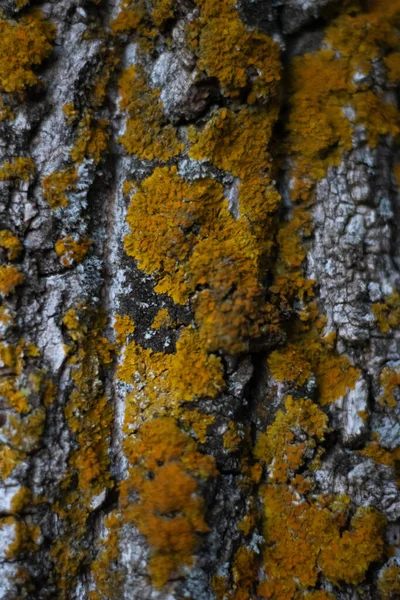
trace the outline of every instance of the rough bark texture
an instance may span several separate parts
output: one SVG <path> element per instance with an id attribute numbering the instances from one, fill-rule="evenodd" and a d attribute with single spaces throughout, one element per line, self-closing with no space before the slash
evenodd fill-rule
<path id="1" fill-rule="evenodd" d="M 265 597 L 274 600 L 387 600 L 400 598 L 400 498 L 397 486 L 400 432 L 398 397 L 400 378 L 399 122 L 397 106 L 400 71 L 400 2 L 390 0 L 229 0 L 0 0 L 0 294 L 0 598 L 95 600 L 247 600 Z"/>

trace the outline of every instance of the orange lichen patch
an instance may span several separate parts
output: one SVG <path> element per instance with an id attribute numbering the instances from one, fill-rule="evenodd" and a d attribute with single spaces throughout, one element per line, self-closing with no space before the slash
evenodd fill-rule
<path id="1" fill-rule="evenodd" d="M 256 553 L 245 546 L 241 546 L 237 550 L 233 559 L 232 569 L 233 579 L 233 594 L 228 597 L 232 600 L 250 600 L 254 597 L 253 593 L 255 585 L 258 579 L 258 570 L 260 561 L 260 557 Z"/>
<path id="2" fill-rule="evenodd" d="M 14 531 L 9 545 L 6 551 L 6 558 L 9 560 L 15 559 L 22 551 L 27 552 L 32 552 L 36 550 L 38 541 L 40 537 L 40 526 L 31 525 L 12 516 L 7 517 L 0 518 L 0 530 L 4 527 L 12 527 Z"/>
<path id="3" fill-rule="evenodd" d="M 91 159 L 97 164 L 100 160 L 103 152 L 107 147 L 109 137 L 108 128 L 109 123 L 107 120 L 94 118 L 91 111 L 87 111 L 83 118 L 79 123 L 78 138 L 70 154 L 72 160 L 76 163 L 80 163 L 87 159 Z"/>
<path id="4" fill-rule="evenodd" d="M 296 344 L 290 344 L 283 349 L 272 352 L 268 359 L 268 365 L 274 378 L 280 381 L 292 382 L 297 386 L 304 385 L 311 375 L 315 375 L 319 391 L 319 402 L 323 405 L 334 401 L 344 395 L 349 390 L 353 390 L 359 375 L 359 370 L 352 366 L 348 358 L 343 355 L 337 355 L 326 340 L 311 337 L 305 334 L 304 340 Z"/>
<path id="5" fill-rule="evenodd" d="M 400 80 L 400 52 L 390 54 L 384 58 L 384 62 L 387 68 L 387 72 L 389 80 L 394 83 L 398 83 Z"/>
<path id="6" fill-rule="evenodd" d="M 118 140 L 129 154 L 133 154 L 142 159 L 165 161 L 181 152 L 184 147 L 178 140 L 175 128 L 171 125 L 166 123 L 159 91 L 150 87 L 147 83 L 144 69 L 139 66 L 131 66 L 122 73 L 120 80 L 120 108 L 127 111 L 129 115 L 126 124 L 126 131 Z"/>
<path id="7" fill-rule="evenodd" d="M 21 486 L 17 492 L 13 497 L 11 503 L 11 511 L 15 513 L 20 512 L 24 508 L 31 502 L 32 498 L 32 492 L 28 487 Z"/>
<path id="8" fill-rule="evenodd" d="M 17 286 L 22 284 L 25 278 L 23 273 L 13 266 L 9 265 L 0 266 L 0 293 L 6 296 L 14 291 Z"/>
<path id="9" fill-rule="evenodd" d="M 68 124 L 72 124 L 75 120 L 79 114 L 73 102 L 71 102 L 66 104 L 61 108 L 66 116 Z"/>
<path id="10" fill-rule="evenodd" d="M 20 389 L 15 378 L 10 378 L 0 381 L 0 396 L 7 401 L 8 407 L 19 413 L 27 413 L 30 409 L 28 402 L 28 397 L 30 392 L 29 388 Z M 4 364 L 2 353 L 0 348 L 1 361 Z"/>
<path id="11" fill-rule="evenodd" d="M 335 596 L 332 594 L 328 592 L 324 591 L 315 591 L 313 592 L 309 592 L 305 594 L 305 595 L 300 598 L 303 600 L 335 600 Z"/>
<path id="12" fill-rule="evenodd" d="M 29 4 L 30 0 L 16 0 L 15 4 L 16 4 L 17 9 L 20 9 L 24 7 Z"/>
<path id="13" fill-rule="evenodd" d="M 360 455 L 366 456 L 370 458 L 376 462 L 382 464 L 395 468 L 397 462 L 400 461 L 400 446 L 390 451 L 386 450 L 380 446 L 380 441 L 379 436 L 375 433 L 373 433 L 372 436 L 373 441 L 367 443 L 364 449 L 358 451 Z"/>
<path id="14" fill-rule="evenodd" d="M 378 589 L 380 596 L 380 600 L 395 600 L 400 597 L 400 566 L 397 562 L 393 561 L 387 566 L 383 568 L 379 576 L 378 583 Z"/>
<path id="15" fill-rule="evenodd" d="M 151 326 L 154 330 L 159 330 L 163 328 L 170 328 L 174 326 L 174 322 L 167 308 L 164 308 L 159 310 L 155 317 Z"/>
<path id="16" fill-rule="evenodd" d="M 66 598 L 67 582 L 78 570 L 86 558 L 84 539 L 87 521 L 93 509 L 92 501 L 94 497 L 113 485 L 109 467 L 110 461 L 108 451 L 113 415 L 111 406 L 107 399 L 102 381 L 105 369 L 111 364 L 114 348 L 103 335 L 106 320 L 91 308 L 81 305 L 74 309 L 69 309 L 63 320 L 71 343 L 68 361 L 71 367 L 71 374 L 74 386 L 64 407 L 64 415 L 74 438 L 73 447 L 69 457 L 68 467 L 62 479 L 59 499 L 53 506 L 60 519 L 61 534 L 51 550 L 59 580 L 59 587 L 63 592 L 61 597 Z"/>
<path id="17" fill-rule="evenodd" d="M 228 424 L 228 428 L 223 435 L 223 444 L 224 448 L 230 452 L 237 452 L 243 439 L 243 435 L 241 435 L 237 428 L 235 423 L 231 420 Z"/>
<path id="18" fill-rule="evenodd" d="M 305 454 L 316 447 L 316 441 L 323 441 L 324 435 L 328 430 L 328 418 L 311 400 L 295 399 L 289 396 L 285 402 L 286 412 L 278 410 L 274 423 L 267 429 L 266 433 L 260 434 L 255 449 L 255 457 L 260 460 L 270 465 L 270 477 L 275 481 L 283 483 L 302 466 Z M 307 440 L 300 442 L 296 440 L 296 433 L 299 429 L 307 435 Z"/>
<path id="19" fill-rule="evenodd" d="M 100 70 L 92 86 L 90 93 L 90 104 L 93 109 L 99 109 L 104 103 L 108 84 L 113 73 L 120 60 L 116 55 L 114 50 L 107 50 L 105 57 L 102 62 Z"/>
<path id="20" fill-rule="evenodd" d="M 210 77 L 215 77 L 219 80 L 224 96 L 238 96 L 240 92 L 250 86 L 251 91 L 247 102 L 252 103 L 259 99 L 269 98 L 276 93 L 281 71 L 280 46 L 267 35 L 257 30 L 250 31 L 242 22 L 236 9 L 234 0 L 224 0 L 216 4 L 209 0 L 195 0 L 201 9 L 200 18 L 195 22 L 189 25 L 187 30 L 188 36 L 199 57 L 198 66 Z"/>
<path id="21" fill-rule="evenodd" d="M 375 509 L 371 507 L 359 507 L 351 521 L 350 530 L 343 532 L 341 536 L 336 535 L 321 551 L 318 561 L 319 566 L 327 579 L 336 584 L 343 582 L 355 585 L 361 583 L 371 562 L 377 561 L 381 558 L 384 546 L 383 533 L 386 522 L 385 518 Z"/>
<path id="22" fill-rule="evenodd" d="M 24 92 L 27 88 L 37 84 L 39 80 L 34 71 L 34 67 L 41 64 L 44 59 L 48 57 L 51 52 L 57 29 L 51 24 L 45 21 L 40 11 L 36 11 L 17 22 L 0 18 L 0 55 L 7 58 L 1 61 L 0 68 L 0 90 L 13 93 L 18 92 Z"/>
<path id="23" fill-rule="evenodd" d="M 133 522 L 146 537 L 152 549 L 152 554 L 149 561 L 149 569 L 154 585 L 160 589 L 172 577 L 180 573 L 183 567 L 192 566 L 194 560 L 193 556 L 199 544 L 199 535 L 209 530 L 204 518 L 205 506 L 197 479 L 207 480 L 217 475 L 214 458 L 198 452 L 195 442 L 178 428 L 174 419 L 164 417 L 145 422 L 140 429 L 138 437 L 126 439 L 125 450 L 131 466 L 128 478 L 120 483 L 120 500 L 125 519 Z M 138 501 L 133 503 L 130 499 L 133 490 L 138 494 Z"/>
<path id="24" fill-rule="evenodd" d="M 397 401 L 394 395 L 394 391 L 400 386 L 400 371 L 396 368 L 385 367 L 382 371 L 380 377 L 380 384 L 383 389 L 382 393 L 379 398 L 379 401 L 382 406 L 387 406 L 393 408 L 397 407 Z"/>
<path id="25" fill-rule="evenodd" d="M 91 566 L 91 570 L 94 580 L 96 589 L 88 593 L 89 600 L 102 600 L 102 598 L 117 598 L 123 595 L 122 585 L 123 583 L 123 575 L 117 561 L 120 555 L 119 546 L 119 534 L 123 523 L 121 511 L 118 509 L 113 511 L 105 517 L 104 522 L 107 532 L 106 536 L 101 545 L 102 549 Z"/>
<path id="26" fill-rule="evenodd" d="M 381 558 L 384 546 L 383 538 L 385 519 L 377 510 L 371 507 L 358 508 L 351 521 L 349 530 L 344 530 L 350 501 L 344 497 L 333 498 L 329 505 L 313 500 L 301 500 L 287 485 L 275 486 L 269 485 L 264 488 L 263 494 L 266 518 L 265 533 L 267 547 L 264 553 L 264 568 L 268 578 L 258 587 L 260 596 L 276 600 L 297 598 L 296 592 L 314 587 L 320 572 L 330 581 L 338 585 L 342 583 L 357 584 L 364 580 L 366 571 L 371 563 Z"/>
<path id="27" fill-rule="evenodd" d="M 158 281 L 155 291 L 159 293 L 168 293 L 176 303 L 185 303 L 194 292 L 198 290 L 193 299 L 195 318 L 200 328 L 200 334 L 207 349 L 213 351 L 220 349 L 233 353 L 246 349 L 249 338 L 260 336 L 268 327 L 269 314 L 265 306 L 264 291 L 258 277 L 260 252 L 246 217 L 236 220 L 230 215 L 221 184 L 209 178 L 188 183 L 178 176 L 176 167 L 168 168 L 157 168 L 150 177 L 138 185 L 128 210 L 127 220 L 133 233 L 125 238 L 125 247 L 127 254 L 137 259 L 139 267 L 147 273 L 154 273 Z M 157 232 L 157 245 L 154 244 L 154 232 Z"/>
<path id="28" fill-rule="evenodd" d="M 0 181 L 17 180 L 30 181 L 34 174 L 36 169 L 33 159 L 29 158 L 22 157 L 18 157 L 9 162 L 5 162 L 0 169 Z"/>
<path id="29" fill-rule="evenodd" d="M 131 318 L 127 315 L 115 315 L 114 319 L 114 323 L 113 327 L 116 333 L 116 343 L 120 346 L 126 345 L 126 340 L 128 336 L 133 334 L 135 330 L 135 325 Z"/>
<path id="30" fill-rule="evenodd" d="M 223 369 L 221 359 L 212 354 L 208 354 L 202 345 L 199 332 L 192 328 L 186 328 L 182 332 L 176 346 L 176 354 L 155 353 L 133 342 L 126 347 L 124 359 L 117 371 L 117 377 L 123 381 L 133 386 L 133 393 L 128 395 L 125 419 L 125 428 L 128 432 L 133 425 L 137 426 L 141 422 L 141 418 L 149 418 L 154 415 L 167 412 L 179 416 L 181 403 L 204 397 L 215 398 L 224 386 Z"/>
<path id="31" fill-rule="evenodd" d="M 9 260 L 13 260 L 17 259 L 20 255 L 22 251 L 22 246 L 21 242 L 11 231 L 7 230 L 0 230 L 0 247 L 7 249 L 7 255 Z"/>
<path id="32" fill-rule="evenodd" d="M 301 207 L 296 207 L 293 211 L 290 220 L 283 224 L 280 228 L 277 237 L 280 252 L 279 259 L 289 267 L 300 267 L 306 256 L 306 250 L 302 243 L 302 238 L 307 237 L 312 233 L 313 225 L 311 215 Z"/>
<path id="33" fill-rule="evenodd" d="M 111 23 L 111 29 L 114 34 L 125 33 L 136 30 L 146 15 L 146 7 L 144 1 L 133 2 L 132 0 L 123 0 L 122 5 L 122 9 Z"/>
<path id="34" fill-rule="evenodd" d="M 293 382 L 297 385 L 301 386 L 308 380 L 312 372 L 310 363 L 302 351 L 295 344 L 289 344 L 281 351 L 273 351 L 268 360 L 268 365 L 273 377 L 279 381 L 284 381 Z"/>
<path id="35" fill-rule="evenodd" d="M 372 305 L 372 312 L 377 322 L 378 327 L 382 333 L 388 333 L 393 328 L 400 326 L 400 296 L 398 292 L 394 292 L 386 298 L 385 303 L 376 303 Z"/>
<path id="36" fill-rule="evenodd" d="M 76 183 L 78 179 L 78 173 L 76 167 L 71 167 L 58 171 L 54 171 L 43 179 L 43 198 L 48 203 L 51 208 L 56 209 L 62 207 L 66 207 L 68 204 L 68 193 L 74 191 L 76 188 Z"/>
<path id="37" fill-rule="evenodd" d="M 70 235 L 57 241 L 55 245 L 56 254 L 60 257 L 60 263 L 65 267 L 71 267 L 75 263 L 79 264 L 84 260 L 92 243 L 89 239 L 85 238 L 78 240 L 74 240 Z"/>
<path id="38" fill-rule="evenodd" d="M 152 0 L 152 9 L 151 16 L 155 26 L 160 27 L 166 21 L 174 16 L 174 11 L 175 7 L 174 4 L 174 0 Z"/>
<path id="39" fill-rule="evenodd" d="M 237 114 L 225 108 L 218 110 L 208 122 L 203 131 L 199 133 L 193 127 L 190 131 L 189 138 L 192 144 L 188 155 L 195 159 L 208 159 L 219 168 L 230 172 L 234 175 L 243 179 L 265 170 L 271 161 L 267 149 L 272 133 L 272 129 L 277 119 L 279 108 L 276 104 L 272 108 L 259 110 L 250 107 L 242 108 Z M 276 202 L 272 202 L 271 212 L 276 209 Z"/>
<path id="40" fill-rule="evenodd" d="M 34 409 L 26 416 L 14 414 L 8 415 L 6 423 L 0 428 L 1 437 L 8 442 L 0 444 L 0 472 L 3 479 L 5 479 L 11 475 L 15 467 L 22 462 L 29 453 L 36 449 L 42 435 L 44 427 L 45 414 L 43 409 Z"/>
<path id="41" fill-rule="evenodd" d="M 0 97 L 0 122 L 6 120 L 13 120 L 15 117 L 13 111 L 9 105 L 5 102 L 3 98 Z"/>
<path id="42" fill-rule="evenodd" d="M 195 435 L 198 440 L 202 444 L 206 442 L 207 436 L 208 428 L 214 421 L 215 417 L 216 416 L 202 413 L 196 410 L 186 410 L 180 414 L 179 420 L 185 430 Z"/>
<path id="43" fill-rule="evenodd" d="M 352 106 L 355 110 L 355 122 L 366 126 L 370 145 L 374 146 L 382 135 L 397 135 L 399 131 L 399 122 L 397 109 L 393 104 L 385 103 L 381 97 L 356 85 L 353 78 L 356 72 L 369 73 L 373 60 L 384 55 L 388 48 L 394 50 L 400 47 L 394 16 L 398 19 L 398 1 L 388 8 L 371 3 L 368 11 L 341 14 L 328 28 L 325 43 L 331 48 L 321 50 L 316 53 L 294 58 L 292 65 L 290 109 L 288 124 L 288 138 L 286 148 L 295 158 L 292 172 L 294 179 L 292 192 L 294 199 L 306 198 L 315 182 L 325 175 L 327 166 L 338 166 L 344 150 L 350 150 L 352 146 L 351 137 L 353 126 L 343 113 L 343 107 Z"/>

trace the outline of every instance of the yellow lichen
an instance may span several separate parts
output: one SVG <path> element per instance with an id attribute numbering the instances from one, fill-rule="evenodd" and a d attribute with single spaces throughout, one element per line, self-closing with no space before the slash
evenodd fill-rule
<path id="1" fill-rule="evenodd" d="M 0 90 L 13 93 L 25 91 L 29 87 L 37 84 L 39 80 L 33 68 L 39 65 L 50 55 L 55 37 L 56 29 L 51 23 L 46 22 L 39 11 L 35 11 L 17 22 L 0 18 L 0 55 L 5 58 L 0 63 Z"/>
<path id="2" fill-rule="evenodd" d="M 400 296 L 398 292 L 394 292 L 386 298 L 384 303 L 376 303 L 372 305 L 372 311 L 379 328 L 382 333 L 388 333 L 393 328 L 400 326 Z"/>
<path id="3" fill-rule="evenodd" d="M 79 264 L 84 260 L 92 243 L 89 239 L 85 238 L 74 240 L 70 235 L 57 241 L 55 247 L 56 252 L 60 259 L 61 264 L 65 267 L 71 267 L 74 263 Z"/>
<path id="4" fill-rule="evenodd" d="M 85 159 L 89 160 L 92 159 L 96 164 L 100 161 L 102 154 L 107 147 L 109 138 L 108 127 L 109 124 L 107 120 L 94 118 L 91 112 L 88 110 L 79 123 L 78 136 L 75 145 L 71 151 L 70 156 L 75 163 L 82 163 Z"/>
<path id="5" fill-rule="evenodd" d="M 17 157 L 11 161 L 6 161 L 0 169 L 0 181 L 17 180 L 22 180 L 27 182 L 31 180 L 35 172 L 35 165 L 34 161 L 30 158 L 21 157 Z"/>
<path id="6" fill-rule="evenodd" d="M 7 255 L 9 260 L 13 260 L 17 259 L 20 255 L 22 251 L 22 246 L 21 242 L 11 231 L 7 230 L 0 230 L 0 247 L 7 249 Z"/>
<path id="7" fill-rule="evenodd" d="M 58 171 L 54 171 L 43 179 L 43 198 L 48 203 L 51 208 L 56 209 L 62 207 L 66 207 L 68 204 L 68 198 L 67 193 L 75 190 L 78 177 L 78 174 L 76 168 L 72 167 Z"/>
<path id="8" fill-rule="evenodd" d="M 120 483 L 120 499 L 125 519 L 134 522 L 147 539 L 152 551 L 149 563 L 149 569 L 154 584 L 160 588 L 171 578 L 180 573 L 183 566 L 187 567 L 193 565 L 193 555 L 199 543 L 199 534 L 206 533 L 209 529 L 204 518 L 205 510 L 204 500 L 201 495 L 197 479 L 206 480 L 217 475 L 214 458 L 198 452 L 195 442 L 180 430 L 173 419 L 165 417 L 151 420 L 143 424 L 138 437 L 126 439 L 125 451 L 131 465 L 128 478 Z M 136 502 L 129 501 L 133 489 L 139 497 Z"/>
<path id="9" fill-rule="evenodd" d="M 395 397 L 394 392 L 400 385 L 400 373 L 399 369 L 395 368 L 385 367 L 382 371 L 380 375 L 380 384 L 382 388 L 382 393 L 379 398 L 379 401 L 382 406 L 387 406 L 393 408 L 397 407 L 397 401 Z"/>
<path id="10" fill-rule="evenodd" d="M 188 36 L 199 57 L 199 67 L 206 72 L 209 77 L 215 77 L 219 80 L 224 96 L 238 96 L 240 92 L 250 86 L 251 92 L 248 97 L 249 104 L 260 98 L 267 98 L 275 94 L 280 77 L 281 66 L 279 45 L 267 35 L 257 30 L 250 31 L 242 22 L 236 9 L 234 0 L 223 0 L 217 4 L 209 0 L 195 0 L 201 10 L 199 19 L 188 27 Z"/>
<path id="11" fill-rule="evenodd" d="M 13 266 L 9 265 L 0 266 L 0 293 L 6 296 L 14 291 L 17 286 L 22 284 L 25 278 L 23 273 L 17 268 Z"/>
<path id="12" fill-rule="evenodd" d="M 158 280 L 155 291 L 159 293 L 168 293 L 176 303 L 184 303 L 198 290 L 193 301 L 194 312 L 205 347 L 212 351 L 220 349 L 233 353 L 246 349 L 249 338 L 260 336 L 268 330 L 269 314 L 264 302 L 264 291 L 259 279 L 259 264 L 260 252 L 248 221 L 245 217 L 236 220 L 229 213 L 222 186 L 214 180 L 204 179 L 188 183 L 178 176 L 176 168 L 156 168 L 154 173 L 137 187 L 129 208 L 127 219 L 133 233 L 125 238 L 125 248 L 128 254 L 137 259 L 139 267 L 147 273 L 154 273 Z M 153 243 L 157 231 L 157 245 Z"/>
<path id="13" fill-rule="evenodd" d="M 125 345 L 127 337 L 135 332 L 135 325 L 131 318 L 127 315 L 115 315 L 114 319 L 114 323 L 113 327 L 116 333 L 116 343 L 120 346 Z"/>
<path id="14" fill-rule="evenodd" d="M 378 581 L 378 589 L 380 596 L 380 600 L 395 600 L 400 597 L 400 566 L 397 562 L 393 561 L 381 571 Z"/>
<path id="15" fill-rule="evenodd" d="M 73 102 L 71 102 L 66 104 L 61 108 L 66 116 L 68 124 L 72 124 L 74 122 L 78 115 L 78 111 L 75 106 Z"/>
<path id="16" fill-rule="evenodd" d="M 178 140 L 175 129 L 172 125 L 167 124 L 163 112 L 163 106 L 159 98 L 160 94 L 158 90 L 152 88 L 147 84 L 144 69 L 139 66 L 131 66 L 122 73 L 120 80 L 120 108 L 128 112 L 129 116 L 127 120 L 125 133 L 118 140 L 129 154 L 134 154 L 142 159 L 165 161 L 181 152 L 184 146 Z"/>
<path id="17" fill-rule="evenodd" d="M 123 362 L 118 366 L 117 377 L 123 381 L 133 385 L 133 392 L 126 397 L 126 404 L 125 427 L 127 431 L 138 426 L 143 418 L 150 418 L 154 415 L 163 413 L 179 415 L 181 411 L 180 407 L 181 403 L 204 397 L 215 398 L 224 386 L 223 370 L 221 359 L 212 354 L 207 353 L 201 343 L 200 333 L 191 327 L 183 330 L 176 346 L 176 354 L 155 353 L 133 342 L 127 345 Z"/>
<path id="18" fill-rule="evenodd" d="M 159 330 L 163 328 L 169 328 L 174 326 L 174 322 L 169 313 L 168 308 L 164 308 L 159 310 L 155 317 L 151 326 L 154 330 Z"/>

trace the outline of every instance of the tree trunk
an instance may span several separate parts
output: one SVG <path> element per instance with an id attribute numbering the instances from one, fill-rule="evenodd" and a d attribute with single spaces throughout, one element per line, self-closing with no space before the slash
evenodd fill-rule
<path id="1" fill-rule="evenodd" d="M 0 361 L 0 599 L 143 600 L 331 600 L 400 599 L 400 499 L 397 486 L 400 431 L 398 396 L 400 377 L 399 115 L 397 105 L 400 74 L 400 0 L 69 0 L 0 0 L 0 191 L 2 215 L 0 233 Z"/>

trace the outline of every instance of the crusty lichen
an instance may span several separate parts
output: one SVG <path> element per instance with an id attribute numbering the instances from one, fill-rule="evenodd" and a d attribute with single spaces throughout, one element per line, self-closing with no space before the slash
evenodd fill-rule
<path id="1" fill-rule="evenodd" d="M 29 182 L 33 176 L 36 168 L 33 159 L 29 157 L 17 157 L 10 161 L 6 161 L 0 169 L 0 181 L 19 180 Z"/>
<path id="2" fill-rule="evenodd" d="M 120 80 L 120 108 L 128 112 L 129 116 L 126 123 L 126 131 L 118 140 L 129 154 L 133 154 L 142 159 L 164 161 L 180 153 L 184 147 L 178 140 L 175 128 L 166 122 L 163 112 L 163 106 L 159 98 L 161 92 L 150 87 L 147 83 L 144 69 L 138 65 L 129 67 L 122 73 Z"/>
<path id="3" fill-rule="evenodd" d="M 100 162 L 101 156 L 107 147 L 109 138 L 108 125 L 108 121 L 104 119 L 98 119 L 94 117 L 92 111 L 87 111 L 79 123 L 78 130 L 78 136 L 74 146 L 71 151 L 70 156 L 75 163 L 82 163 L 84 159 L 93 160 L 96 164 Z"/>
<path id="4" fill-rule="evenodd" d="M 385 298 L 385 302 L 375 303 L 372 306 L 372 312 L 379 328 L 382 333 L 388 333 L 391 329 L 396 328 L 400 325 L 400 296 L 398 292 L 394 292 Z"/>
<path id="5" fill-rule="evenodd" d="M 14 292 L 15 288 L 23 283 L 25 278 L 23 273 L 16 267 L 11 265 L 2 265 L 0 268 L 0 293 L 5 296 L 13 292 Z"/>
<path id="6" fill-rule="evenodd" d="M 48 203 L 51 208 L 56 209 L 68 206 L 68 193 L 74 191 L 75 189 L 78 177 L 77 169 L 74 167 L 69 167 L 58 171 L 54 171 L 43 178 L 43 198 Z"/>
<path id="7" fill-rule="evenodd" d="M 18 237 L 14 235 L 11 231 L 7 230 L 0 230 L 0 247 L 1 247 L 7 250 L 7 254 L 8 260 L 12 261 L 17 259 L 20 255 L 22 251 L 22 246 L 21 242 Z"/>
<path id="8" fill-rule="evenodd" d="M 6 20 L 0 17 L 0 54 L 3 58 L 0 63 L 0 91 L 13 93 L 22 92 L 40 81 L 34 70 L 34 67 L 41 64 L 51 53 L 56 31 L 55 26 L 45 20 L 40 11 L 35 11 L 17 21 Z"/>
<path id="9" fill-rule="evenodd" d="M 55 245 L 55 250 L 60 260 L 61 264 L 65 267 L 70 267 L 74 264 L 79 264 L 85 259 L 92 242 L 88 238 L 83 238 L 75 240 L 71 236 L 67 236 L 57 241 Z"/>
<path id="10" fill-rule="evenodd" d="M 392 562 L 383 568 L 379 575 L 378 584 L 378 588 L 381 600 L 395 600 L 400 597 L 400 565 L 393 559 Z"/>
<path id="11" fill-rule="evenodd" d="M 199 534 L 206 533 L 209 529 L 205 520 L 205 505 L 196 479 L 207 480 L 217 475 L 214 458 L 202 454 L 197 450 L 195 442 L 180 430 L 173 419 L 165 417 L 146 421 L 141 427 L 137 438 L 127 437 L 125 444 L 125 452 L 130 463 L 129 476 L 120 484 L 120 495 L 125 519 L 134 522 L 149 542 L 152 552 L 149 562 L 149 569 L 154 584 L 161 588 L 168 580 L 182 572 L 182 568 L 193 565 L 193 555 L 199 542 Z M 138 494 L 138 500 L 132 503 L 129 499 L 133 490 Z"/>

